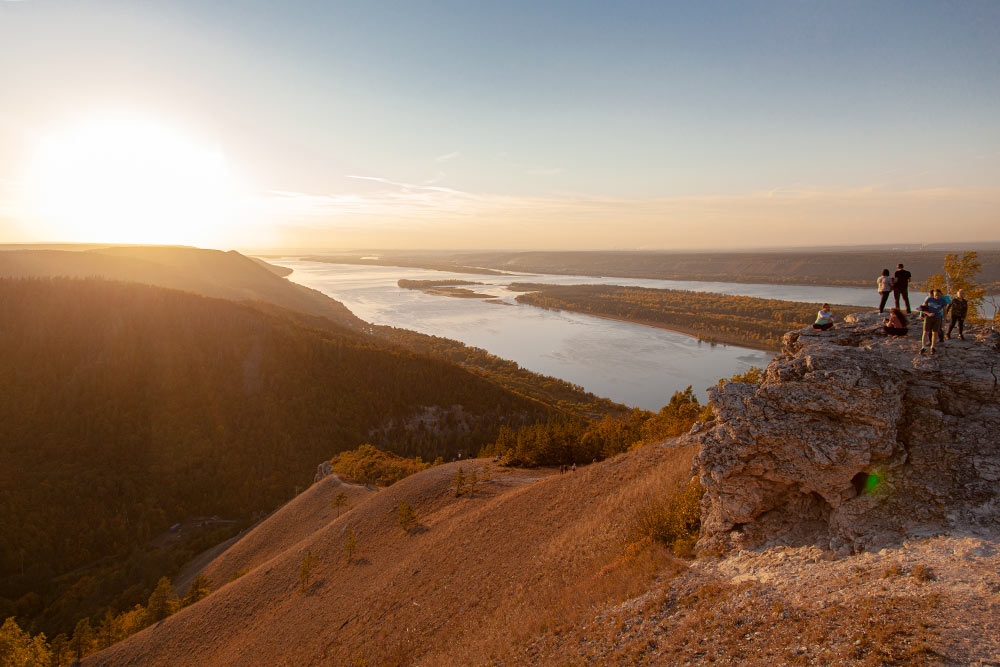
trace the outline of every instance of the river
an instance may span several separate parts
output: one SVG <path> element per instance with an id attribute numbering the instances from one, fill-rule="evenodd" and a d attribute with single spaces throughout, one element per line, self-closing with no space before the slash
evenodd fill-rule
<path id="1" fill-rule="evenodd" d="M 765 366 L 773 354 L 737 346 L 703 343 L 689 336 L 655 328 L 572 313 L 545 310 L 514 302 L 516 294 L 505 288 L 510 282 L 541 282 L 559 284 L 607 284 L 704 291 L 756 297 L 876 306 L 874 290 L 807 286 L 767 285 L 533 274 L 521 276 L 497 276 L 456 273 L 410 268 L 335 264 L 303 261 L 296 258 L 267 259 L 270 263 L 294 269 L 288 279 L 320 291 L 345 304 L 356 316 L 375 324 L 393 326 L 458 340 L 515 362 L 529 370 L 575 383 L 594 393 L 631 406 L 657 410 L 677 391 L 692 386 L 703 400 L 706 387 L 753 366 Z M 508 306 L 479 300 L 427 295 L 420 291 L 397 287 L 398 279 L 419 280 L 466 280 L 485 283 L 468 287 L 503 300 Z"/>

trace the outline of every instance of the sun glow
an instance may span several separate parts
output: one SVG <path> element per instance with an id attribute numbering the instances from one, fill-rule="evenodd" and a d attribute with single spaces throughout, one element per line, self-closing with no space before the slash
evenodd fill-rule
<path id="1" fill-rule="evenodd" d="M 43 138 L 26 174 L 28 209 L 35 226 L 34 235 L 50 240 L 123 243 L 208 244 L 221 240 L 232 219 L 235 197 L 235 185 L 221 152 L 204 147 L 166 126 L 136 116 L 116 114 L 99 116 Z"/>

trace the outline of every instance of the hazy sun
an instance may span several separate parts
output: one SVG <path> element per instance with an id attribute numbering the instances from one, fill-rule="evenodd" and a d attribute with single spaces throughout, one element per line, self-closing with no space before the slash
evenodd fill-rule
<path id="1" fill-rule="evenodd" d="M 36 235 L 52 240 L 133 243 L 207 244 L 221 237 L 222 228 L 228 226 L 234 202 L 234 185 L 221 152 L 200 145 L 167 126 L 146 119 L 124 114 L 108 114 L 87 120 L 46 136 L 40 143 L 27 174 L 29 204 L 32 216 L 43 229 L 36 230 Z"/>

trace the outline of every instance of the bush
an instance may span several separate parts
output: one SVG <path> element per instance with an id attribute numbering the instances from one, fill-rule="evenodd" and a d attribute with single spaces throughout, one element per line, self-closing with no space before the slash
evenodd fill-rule
<path id="1" fill-rule="evenodd" d="M 353 450 L 343 452 L 333 457 L 330 462 L 335 472 L 357 483 L 384 486 L 388 486 L 405 477 L 428 468 L 432 465 L 424 462 L 419 458 L 407 458 L 380 450 L 369 444 L 364 444 Z"/>
<path id="2" fill-rule="evenodd" d="M 650 541 L 662 544 L 679 556 L 688 556 L 692 554 L 700 532 L 700 503 L 704 490 L 697 478 L 693 478 L 664 501 L 653 500 L 639 507 L 633 517 L 627 539 L 630 545 Z"/>

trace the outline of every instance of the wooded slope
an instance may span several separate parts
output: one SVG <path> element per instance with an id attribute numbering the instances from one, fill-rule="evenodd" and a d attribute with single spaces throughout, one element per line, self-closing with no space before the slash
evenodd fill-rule
<path id="1" fill-rule="evenodd" d="M 501 425 L 542 419 L 551 409 L 498 386 L 454 364 L 420 355 L 324 319 L 325 329 L 312 328 L 272 306 L 267 313 L 252 306 L 139 284 L 62 278 L 58 279 L 0 279 L 0 535 L 0 615 L 17 613 L 53 635 L 84 615 L 97 615 L 106 603 L 124 608 L 143 592 L 117 600 L 110 584 L 67 593 L 75 578 L 57 581 L 53 578 L 106 557 L 126 555 L 177 521 L 200 514 L 242 518 L 270 510 L 310 483 L 317 463 L 369 440 L 386 448 L 431 459 L 474 449 L 495 438 Z M 460 416 L 425 429 L 409 419 L 429 406 L 450 411 L 461 405 Z M 122 588 L 133 583 L 124 568 L 114 570 Z"/>

